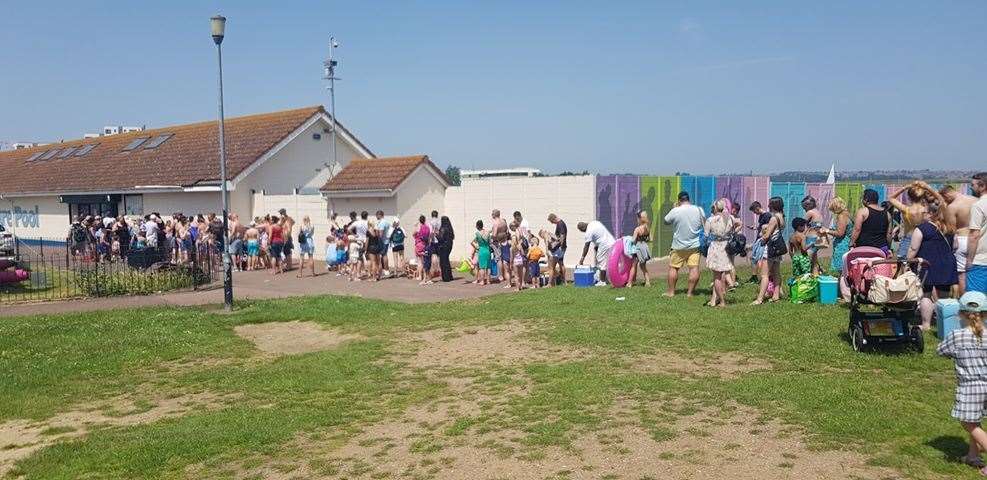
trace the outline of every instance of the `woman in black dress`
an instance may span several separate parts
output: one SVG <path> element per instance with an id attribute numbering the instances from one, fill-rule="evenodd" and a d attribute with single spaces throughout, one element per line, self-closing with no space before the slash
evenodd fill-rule
<path id="1" fill-rule="evenodd" d="M 443 282 L 448 282 L 453 280 L 452 270 L 449 256 L 450 256 L 455 236 L 450 220 L 447 216 L 442 216 L 440 222 L 440 228 L 437 236 L 438 246 L 438 253 L 441 272 Z"/>

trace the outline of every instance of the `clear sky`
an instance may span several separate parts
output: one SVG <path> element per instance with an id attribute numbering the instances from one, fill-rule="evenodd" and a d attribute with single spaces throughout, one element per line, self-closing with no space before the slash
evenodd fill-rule
<path id="1" fill-rule="evenodd" d="M 717 173 L 828 168 L 831 161 L 846 169 L 926 168 L 982 168 L 987 147 L 987 1 L 724 1 L 716 2 L 438 1 L 413 2 L 309 1 L 10 2 L 0 18 L 0 139 L 11 141 L 71 139 L 111 124 L 160 126 L 210 119 L 216 116 L 215 51 L 209 33 L 208 17 L 219 12 L 228 17 L 224 54 L 227 116 L 257 113 L 329 102 L 320 71 L 330 31 L 339 38 L 338 118 L 379 155 L 428 154 L 439 164 L 475 168 L 530 166 L 552 172 L 587 169 L 603 173 Z"/>

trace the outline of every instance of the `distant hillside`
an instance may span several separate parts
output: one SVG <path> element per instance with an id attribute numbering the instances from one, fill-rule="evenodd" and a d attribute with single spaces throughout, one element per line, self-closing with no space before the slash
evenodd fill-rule
<path id="1" fill-rule="evenodd" d="M 975 172 L 971 171 L 925 170 L 890 170 L 868 171 L 838 171 L 836 175 L 837 181 L 884 182 L 895 183 L 899 181 L 909 181 L 917 179 L 928 181 L 967 181 Z M 779 182 L 825 182 L 828 176 L 828 171 L 807 172 L 790 171 L 770 174 L 772 181 Z"/>

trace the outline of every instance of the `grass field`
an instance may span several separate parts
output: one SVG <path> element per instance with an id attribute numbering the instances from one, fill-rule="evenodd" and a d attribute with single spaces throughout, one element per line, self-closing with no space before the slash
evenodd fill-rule
<path id="1" fill-rule="evenodd" d="M 623 478 L 974 478 L 974 471 L 957 463 L 966 446 L 961 428 L 949 418 L 954 385 L 951 362 L 933 356 L 935 338 L 928 335 L 926 354 L 894 352 L 854 354 L 845 341 L 846 308 L 781 303 L 752 308 L 753 287 L 747 286 L 729 296 L 736 306 L 723 310 L 704 308 L 702 299 L 661 298 L 661 289 L 548 289 L 442 304 L 416 306 L 329 296 L 241 304 L 234 315 L 206 309 L 164 308 L 0 320 L 0 466 L 9 476 L 31 478 Z"/>

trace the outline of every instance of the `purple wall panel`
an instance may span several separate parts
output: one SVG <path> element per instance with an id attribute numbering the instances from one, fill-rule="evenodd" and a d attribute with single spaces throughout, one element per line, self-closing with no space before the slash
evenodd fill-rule
<path id="1" fill-rule="evenodd" d="M 608 230 L 613 231 L 616 205 L 616 176 L 612 175 L 597 176 L 596 183 L 596 204 L 597 220 L 601 222 Z"/>
<path id="2" fill-rule="evenodd" d="M 640 185 L 640 180 L 638 176 L 630 175 L 618 175 L 616 178 L 616 186 L 615 203 L 616 207 L 614 217 L 614 228 L 612 231 L 615 237 L 630 235 L 633 231 L 637 224 L 636 214 L 639 209 L 641 204 Z"/>

